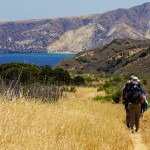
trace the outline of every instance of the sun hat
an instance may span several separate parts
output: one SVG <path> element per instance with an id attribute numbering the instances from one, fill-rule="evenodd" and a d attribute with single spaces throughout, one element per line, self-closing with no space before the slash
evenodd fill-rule
<path id="1" fill-rule="evenodd" d="M 132 79 L 132 80 L 137 81 L 139 80 L 138 77 L 134 76 Z"/>
<path id="2" fill-rule="evenodd" d="M 135 76 L 136 75 L 131 75 L 129 79 L 130 80 L 132 80 Z"/>
<path id="3" fill-rule="evenodd" d="M 133 84 L 139 84 L 139 83 L 140 79 L 139 81 L 138 77 L 134 76 L 131 81 Z"/>

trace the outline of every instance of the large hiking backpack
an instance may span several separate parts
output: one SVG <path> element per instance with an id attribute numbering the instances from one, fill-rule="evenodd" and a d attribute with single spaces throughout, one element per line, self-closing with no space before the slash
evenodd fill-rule
<path id="1" fill-rule="evenodd" d="M 136 83 L 131 83 L 130 88 L 129 86 L 129 90 L 128 101 L 131 103 L 140 103 L 142 99 L 142 94 L 140 88 L 140 84 Z"/>

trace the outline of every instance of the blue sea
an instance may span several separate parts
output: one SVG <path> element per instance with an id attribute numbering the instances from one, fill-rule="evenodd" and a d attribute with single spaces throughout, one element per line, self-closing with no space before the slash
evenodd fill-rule
<path id="1" fill-rule="evenodd" d="M 49 66 L 53 67 L 57 64 L 61 62 L 64 58 L 70 58 L 74 57 L 74 54 L 57 54 L 41 53 L 9 53 L 5 54 L 0 54 L 0 64 L 3 64 L 11 62 L 22 62 L 31 64 L 35 64 L 39 66 L 49 65 Z"/>

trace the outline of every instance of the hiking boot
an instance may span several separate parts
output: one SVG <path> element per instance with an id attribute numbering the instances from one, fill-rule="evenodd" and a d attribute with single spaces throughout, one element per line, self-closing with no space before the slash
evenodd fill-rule
<path id="1" fill-rule="evenodd" d="M 130 124 L 128 123 L 127 122 L 127 127 L 130 128 Z"/>
<path id="2" fill-rule="evenodd" d="M 138 132 L 138 129 L 136 129 L 135 132 Z"/>

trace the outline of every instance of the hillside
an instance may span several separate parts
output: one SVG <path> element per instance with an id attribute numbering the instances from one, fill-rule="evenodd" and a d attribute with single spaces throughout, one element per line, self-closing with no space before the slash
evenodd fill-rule
<path id="1" fill-rule="evenodd" d="M 148 76 L 150 72 L 150 62 L 149 64 L 150 56 L 150 40 L 144 40 L 122 39 L 117 39 L 104 46 L 102 46 L 96 49 L 94 49 L 76 54 L 74 58 L 69 58 L 65 59 L 59 64 L 55 67 L 62 67 L 62 68 L 72 72 L 76 72 L 78 71 L 86 73 L 98 73 L 103 74 L 103 73 L 107 74 L 118 75 L 126 75 L 130 73 L 133 73 L 141 75 Z"/>
<path id="2" fill-rule="evenodd" d="M 101 14 L 95 14 L 86 16 L 72 17 L 49 19 L 29 20 L 9 22 L 0 22 L 0 52 L 28 52 L 63 53 L 76 53 L 99 47 L 99 46 L 104 45 L 110 43 L 113 39 L 123 38 L 140 39 L 144 40 L 150 38 L 150 23 L 149 25 L 150 17 L 150 3 L 145 3 L 145 4 L 133 7 L 129 9 L 119 9 Z"/>

